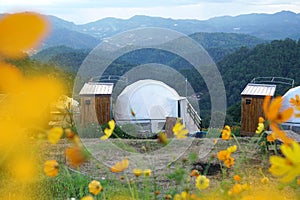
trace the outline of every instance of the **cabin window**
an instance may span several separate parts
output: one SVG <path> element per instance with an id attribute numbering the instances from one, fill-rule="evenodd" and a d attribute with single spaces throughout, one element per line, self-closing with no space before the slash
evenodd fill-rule
<path id="1" fill-rule="evenodd" d="M 252 104 L 251 103 L 251 99 L 246 99 L 246 105 Z"/>
<path id="2" fill-rule="evenodd" d="M 86 99 L 85 101 L 85 105 L 90 105 L 91 101 L 90 99 Z"/>

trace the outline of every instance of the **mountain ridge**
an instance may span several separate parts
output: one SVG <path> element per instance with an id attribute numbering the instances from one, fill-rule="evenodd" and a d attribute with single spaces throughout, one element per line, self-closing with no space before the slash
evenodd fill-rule
<path id="1" fill-rule="evenodd" d="M 289 11 L 282 11 L 273 14 L 259 13 L 245 14 L 234 16 L 228 16 L 214 17 L 207 20 L 187 19 L 177 19 L 158 17 L 154 17 L 143 15 L 137 15 L 127 19 L 122 19 L 110 17 L 79 25 L 52 15 L 45 15 L 45 17 L 49 19 L 52 32 L 43 43 L 42 48 L 45 48 L 53 46 L 65 45 L 74 48 L 93 48 L 97 45 L 104 39 L 114 36 L 116 34 L 132 29 L 147 27 L 158 27 L 170 29 L 189 35 L 200 32 L 214 33 L 217 32 L 246 34 L 257 37 L 261 39 L 270 40 L 290 38 L 296 40 L 300 39 L 300 13 L 296 13 Z"/>

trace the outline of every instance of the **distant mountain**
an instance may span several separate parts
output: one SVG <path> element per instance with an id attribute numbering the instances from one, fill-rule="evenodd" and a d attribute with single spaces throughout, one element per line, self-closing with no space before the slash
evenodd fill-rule
<path id="1" fill-rule="evenodd" d="M 232 53 L 237 50 L 241 47 L 246 47 L 250 48 L 255 46 L 259 44 L 266 43 L 267 41 L 256 37 L 244 34 L 228 33 L 221 32 L 219 33 L 207 33 L 201 32 L 203 33 L 195 33 L 189 36 L 203 46 L 210 55 L 216 62 L 220 60 L 230 53 Z"/>
<path id="2" fill-rule="evenodd" d="M 215 32 L 234 33 L 245 34 L 257 37 L 266 40 L 282 39 L 289 38 L 297 40 L 300 38 L 300 15 L 289 11 L 283 11 L 273 14 L 248 14 L 236 16 L 235 17 L 227 16 L 213 18 L 206 20 L 198 20 L 180 19 L 178 20 L 167 18 L 143 16 L 139 15 L 128 19 L 106 18 L 85 24 L 77 25 L 73 23 L 54 16 L 47 16 L 52 25 L 52 32 L 44 43 L 42 48 L 46 48 L 51 46 L 64 45 L 74 48 L 93 48 L 105 38 L 110 37 L 118 33 L 132 29 L 147 27 L 158 27 L 170 29 L 189 35 L 200 32 L 204 32 L 211 33 Z"/>
<path id="3" fill-rule="evenodd" d="M 247 14 L 234 17 L 227 16 L 212 18 L 208 20 L 177 20 L 158 17 L 140 16 L 135 16 L 129 19 L 125 20 L 124 19 L 108 18 L 85 24 L 76 26 L 76 30 L 90 35 L 99 38 L 99 39 L 112 36 L 113 35 L 130 29 L 146 27 L 156 27 L 167 28 L 187 34 L 192 34 L 198 32 L 215 32 L 238 33 L 249 34 L 266 40 L 283 39 L 289 37 L 293 39 L 300 39 L 300 15 L 289 11 L 283 11 L 273 14 Z"/>
<path id="4" fill-rule="evenodd" d="M 47 47 L 64 45 L 73 48 L 78 48 L 76 49 L 85 48 L 94 48 L 100 41 L 100 40 L 92 36 L 78 32 L 78 31 L 71 30 L 66 28 L 58 28 L 54 27 L 47 38 L 43 41 L 42 48 L 47 48 Z"/>
<path id="5" fill-rule="evenodd" d="M 262 43 L 266 43 L 266 41 L 252 36 L 243 34 L 227 33 L 195 33 L 189 36 L 203 46 L 214 60 L 217 62 L 223 58 L 227 55 L 237 50 L 241 47 L 246 47 L 250 48 Z M 91 48 L 81 49 L 72 48 L 64 45 L 60 45 L 43 49 L 31 57 L 39 61 L 55 63 L 68 71 L 76 71 L 80 66 L 82 62 L 91 50 Z M 159 61 L 163 63 L 160 64 L 169 64 L 176 63 L 177 68 L 183 68 L 187 64 L 183 62 L 179 62 L 177 58 L 167 52 L 159 52 L 151 50 L 145 50 L 143 51 L 137 51 L 130 54 L 126 56 L 121 58 L 122 62 L 126 62 L 135 65 L 146 63 L 157 62 Z"/>

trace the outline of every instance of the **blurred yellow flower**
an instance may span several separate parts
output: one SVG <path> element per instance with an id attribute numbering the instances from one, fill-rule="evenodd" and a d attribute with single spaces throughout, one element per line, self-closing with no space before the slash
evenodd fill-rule
<path id="1" fill-rule="evenodd" d="M 241 181 L 241 177 L 238 175 L 234 175 L 234 180 L 238 182 L 240 182 Z"/>
<path id="2" fill-rule="evenodd" d="M 265 121 L 263 117 L 259 117 L 258 122 L 259 123 L 264 123 Z"/>
<path id="3" fill-rule="evenodd" d="M 297 181 L 297 185 L 300 186 L 300 178 L 298 178 Z"/>
<path id="4" fill-rule="evenodd" d="M 264 123 L 258 123 L 258 126 L 255 132 L 257 134 L 261 134 L 264 130 Z"/>
<path id="5" fill-rule="evenodd" d="M 231 138 L 231 130 L 230 126 L 226 125 L 222 131 L 222 138 L 223 140 L 227 140 Z"/>
<path id="6" fill-rule="evenodd" d="M 158 133 L 158 142 L 164 144 L 165 145 L 169 143 L 169 141 L 165 132 L 162 132 Z"/>
<path id="7" fill-rule="evenodd" d="M 94 180 L 90 182 L 88 186 L 89 190 L 89 192 L 95 195 L 99 194 L 102 190 L 103 189 L 101 183 L 98 181 Z"/>
<path id="8" fill-rule="evenodd" d="M 75 132 L 70 129 L 70 128 L 66 128 L 65 130 L 66 138 L 69 138 L 67 139 L 71 140 L 77 135 L 74 133 Z"/>
<path id="9" fill-rule="evenodd" d="M 175 200 L 190 200 L 195 199 L 195 196 L 194 195 L 189 193 L 185 191 L 181 192 L 181 194 L 175 194 L 174 199 Z"/>
<path id="10" fill-rule="evenodd" d="M 136 168 L 134 169 L 133 170 L 133 174 L 137 177 L 141 176 L 143 172 L 141 169 Z"/>
<path id="11" fill-rule="evenodd" d="M 290 98 L 289 102 L 291 105 L 292 106 L 296 107 L 300 107 L 300 99 L 298 93 L 297 95 L 296 93 L 295 98 Z"/>
<path id="12" fill-rule="evenodd" d="M 148 177 L 149 176 L 151 175 L 151 170 L 149 169 L 145 169 L 143 172 L 144 176 Z"/>
<path id="13" fill-rule="evenodd" d="M 131 107 L 130 111 L 132 116 L 135 117 L 136 114 L 135 113 L 133 109 Z"/>
<path id="14" fill-rule="evenodd" d="M 105 140 L 109 138 L 112 134 L 114 130 L 115 126 L 115 122 L 114 120 L 110 120 L 108 123 L 109 128 L 105 128 L 104 133 L 106 135 L 104 135 L 99 139 L 104 140 Z"/>
<path id="15" fill-rule="evenodd" d="M 289 182 L 296 178 L 296 177 L 300 175 L 300 146 L 297 142 L 293 142 L 289 145 L 284 144 L 280 146 L 280 148 L 285 158 L 278 156 L 271 156 L 270 159 L 271 166 L 269 170 L 274 176 L 281 177 L 281 181 L 284 182 Z"/>
<path id="16" fill-rule="evenodd" d="M 172 130 L 177 139 L 182 139 L 187 138 L 188 131 L 186 130 L 184 125 L 181 123 L 180 119 L 178 119 L 175 125 Z"/>
<path id="17" fill-rule="evenodd" d="M 120 162 L 118 162 L 113 166 L 110 168 L 111 172 L 112 172 L 116 173 L 121 172 L 127 169 L 129 165 L 129 160 L 126 158 L 124 159 Z"/>
<path id="18" fill-rule="evenodd" d="M 51 129 L 48 133 L 48 141 L 49 139 L 50 143 L 55 144 L 58 142 L 61 137 L 62 137 L 63 133 L 64 132 L 62 127 L 55 127 Z"/>
<path id="19" fill-rule="evenodd" d="M 69 164 L 73 167 L 77 167 L 83 163 L 87 160 L 87 156 L 82 148 L 78 146 L 71 146 L 73 147 L 69 147 L 65 150 L 66 158 Z"/>
<path id="20" fill-rule="evenodd" d="M 213 139 L 214 146 L 215 145 L 216 145 L 218 141 L 218 139 Z"/>
<path id="21" fill-rule="evenodd" d="M 228 191 L 229 196 L 230 195 L 235 194 L 233 195 L 240 194 L 243 190 L 243 188 L 241 184 L 237 183 L 231 188 L 232 189 Z"/>
<path id="22" fill-rule="evenodd" d="M 245 191 L 250 190 L 250 185 L 246 183 L 244 184 L 242 184 L 242 185 L 243 190 L 247 190 Z"/>
<path id="23" fill-rule="evenodd" d="M 272 133 L 267 135 L 267 141 L 270 142 L 274 142 L 276 139 L 275 133 L 273 131 Z"/>
<path id="24" fill-rule="evenodd" d="M 94 200 L 94 198 L 93 197 L 89 195 L 90 196 L 86 196 L 82 198 L 80 199 L 82 200 Z"/>
<path id="25" fill-rule="evenodd" d="M 219 152 L 218 153 L 218 159 L 224 162 L 225 166 L 228 168 L 230 168 L 233 164 L 234 166 L 234 159 L 235 158 L 231 157 L 231 153 L 233 153 L 230 151 L 236 151 L 236 147 L 237 149 L 236 145 L 230 147 L 226 150 L 222 150 Z"/>
<path id="26" fill-rule="evenodd" d="M 279 130 L 278 125 L 288 120 L 293 114 L 293 108 L 288 108 L 284 110 L 281 113 L 280 111 L 282 104 L 283 99 L 279 96 L 275 98 L 270 102 L 271 98 L 271 96 L 266 96 L 263 103 L 263 109 L 266 119 L 269 121 L 271 129 L 274 131 L 275 131 Z"/>
<path id="27" fill-rule="evenodd" d="M 234 165 L 235 161 L 234 163 L 234 158 L 232 157 L 230 157 L 224 161 L 225 166 L 228 168 L 229 168 Z"/>
<path id="28" fill-rule="evenodd" d="M 191 171 L 190 176 L 193 177 L 197 177 L 201 174 L 200 173 L 197 169 L 195 169 Z"/>
<path id="29" fill-rule="evenodd" d="M 228 157 L 229 159 L 231 155 L 230 152 L 229 152 L 226 150 L 222 150 L 218 152 L 218 159 L 222 161 L 224 161 L 228 159 Z"/>
<path id="30" fill-rule="evenodd" d="M 48 31 L 48 24 L 46 20 L 40 15 L 35 13 L 29 12 L 22 12 L 24 13 L 8 14 L 1 17 L 0 24 L 0 54 L 6 57 L 13 58 L 17 58 L 25 56 L 24 52 L 32 48 L 37 46 L 46 35 Z"/>
<path id="31" fill-rule="evenodd" d="M 227 150 L 229 153 L 233 153 L 237 150 L 237 146 L 235 145 L 228 147 Z"/>
<path id="32" fill-rule="evenodd" d="M 44 164 L 44 172 L 47 176 L 52 177 L 54 177 L 58 175 L 59 169 L 59 165 L 56 160 L 47 160 Z"/>
<path id="33" fill-rule="evenodd" d="M 196 187 L 201 190 L 202 189 L 206 189 L 208 186 L 209 188 L 210 182 L 208 178 L 205 177 L 207 176 L 201 175 L 197 177 L 196 180 Z"/>
<path id="34" fill-rule="evenodd" d="M 263 184 L 265 184 L 269 183 L 269 178 L 265 177 L 264 176 L 261 180 L 262 185 Z"/>

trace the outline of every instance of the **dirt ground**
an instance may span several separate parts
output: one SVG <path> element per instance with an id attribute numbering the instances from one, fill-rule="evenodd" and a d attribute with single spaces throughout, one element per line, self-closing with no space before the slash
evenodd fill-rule
<path id="1" fill-rule="evenodd" d="M 220 163 L 216 156 L 219 151 L 223 150 L 232 145 L 236 144 L 235 140 L 225 141 L 219 138 L 215 139 L 211 138 L 189 138 L 184 140 L 172 139 L 168 145 L 163 145 L 154 140 L 111 139 L 103 141 L 97 139 L 82 139 L 83 144 L 91 155 L 91 158 L 79 168 L 77 170 L 84 174 L 97 178 L 105 177 L 107 170 L 118 161 L 128 158 L 130 163 L 128 171 L 129 175 L 133 168 L 150 169 L 158 175 L 162 180 L 165 176 L 160 176 L 171 170 L 178 164 L 184 163 L 183 167 L 190 170 L 197 169 L 202 173 L 206 170 L 206 175 L 216 177 L 221 175 Z M 252 143 L 250 138 L 238 138 L 241 148 L 232 154 L 239 168 L 251 164 L 252 167 L 263 168 L 269 167 L 268 154 L 274 154 L 270 151 L 265 154 L 260 153 L 257 145 Z M 64 154 L 64 149 L 70 145 L 67 140 L 61 140 L 58 145 L 46 145 L 44 150 L 47 159 L 56 159 L 62 162 L 67 163 Z M 243 162 L 238 162 L 239 159 L 243 159 Z"/>

